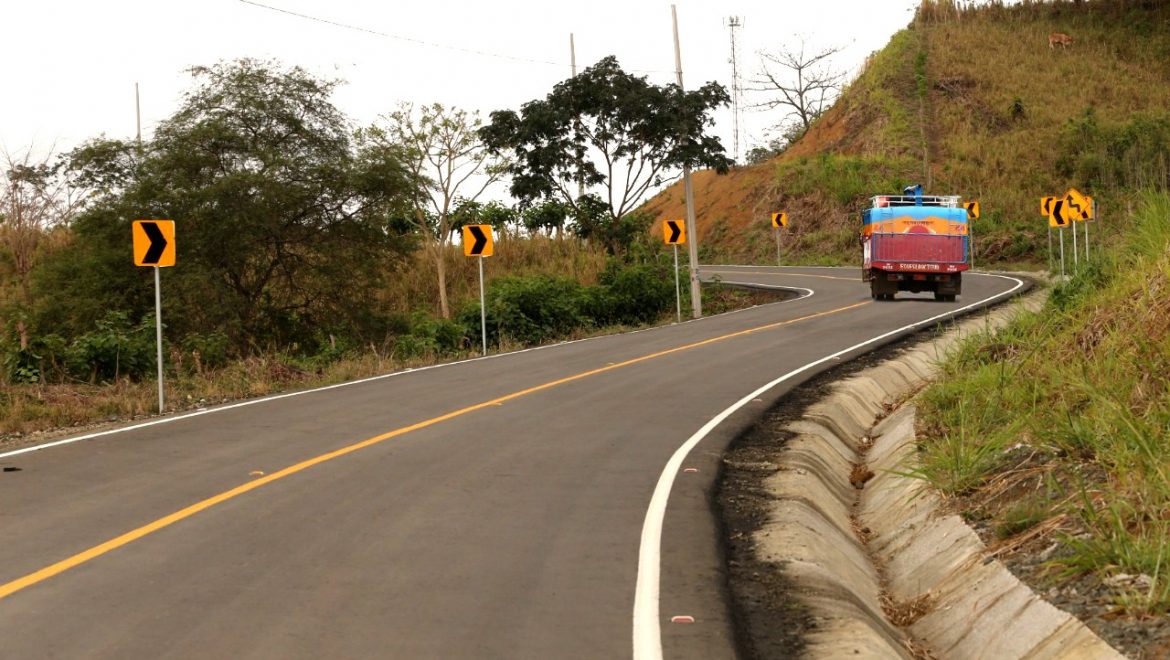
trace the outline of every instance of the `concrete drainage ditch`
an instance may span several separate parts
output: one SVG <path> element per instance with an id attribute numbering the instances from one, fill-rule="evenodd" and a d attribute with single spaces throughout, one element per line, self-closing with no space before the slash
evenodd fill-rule
<path id="1" fill-rule="evenodd" d="M 747 614 L 739 601 L 743 645 L 762 657 L 795 654 L 812 658 L 919 658 L 960 659 L 1123 658 L 1075 618 L 1043 600 L 986 553 L 980 538 L 957 516 L 943 513 L 940 497 L 923 481 L 904 475 L 915 465 L 914 406 L 903 402 L 934 375 L 936 362 L 962 335 L 1005 323 L 1022 305 L 1035 309 L 1043 302 L 1043 294 L 1033 294 L 1012 305 L 962 322 L 956 329 L 903 351 L 898 356 L 830 384 L 828 394 L 805 408 L 782 426 L 787 442 L 767 458 L 739 469 L 764 470 L 752 538 L 731 540 L 729 550 L 734 598 L 755 603 Z M 736 585 L 736 572 L 777 572 L 762 582 L 780 586 L 796 602 L 764 604 L 760 588 L 749 594 Z M 762 639 L 753 626 L 787 627 L 788 631 L 764 633 L 782 641 Z M 787 621 L 766 622 L 769 606 Z"/>

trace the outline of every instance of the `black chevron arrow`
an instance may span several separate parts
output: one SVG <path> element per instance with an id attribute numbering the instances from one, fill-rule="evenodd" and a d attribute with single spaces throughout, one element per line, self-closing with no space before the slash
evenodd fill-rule
<path id="1" fill-rule="evenodd" d="M 1051 197 L 1046 197 L 1044 200 L 1044 209 L 1046 214 L 1051 214 L 1052 210 L 1052 206 L 1053 198 Z"/>
<path id="2" fill-rule="evenodd" d="M 670 243 L 677 243 L 680 237 L 681 233 L 681 229 L 676 221 L 668 221 L 668 226 L 670 227 L 671 233 L 669 239 L 668 239 Z"/>
<path id="3" fill-rule="evenodd" d="M 140 225 L 150 241 L 150 246 L 146 252 L 142 260 L 144 265 L 157 265 L 162 257 L 165 250 L 168 245 L 168 242 L 156 223 L 149 222 L 145 222 Z"/>
<path id="4" fill-rule="evenodd" d="M 473 256 L 481 255 L 485 248 L 488 239 L 480 227 L 472 224 L 469 228 L 469 230 L 475 239 L 475 241 L 472 246 L 470 254 Z"/>
<path id="5" fill-rule="evenodd" d="M 1069 220 L 1064 217 L 1063 212 L 1063 208 L 1065 200 L 1061 199 L 1057 199 L 1053 207 L 1052 216 L 1059 227 L 1063 227 L 1068 224 Z"/>

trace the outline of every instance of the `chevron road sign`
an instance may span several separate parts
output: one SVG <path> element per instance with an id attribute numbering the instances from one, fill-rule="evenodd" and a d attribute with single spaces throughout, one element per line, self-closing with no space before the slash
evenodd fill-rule
<path id="1" fill-rule="evenodd" d="M 483 257 L 492 256 L 494 252 L 494 246 L 491 225 L 468 225 L 463 227 L 463 244 L 465 256 L 476 256 Z"/>
<path id="2" fill-rule="evenodd" d="M 133 236 L 133 252 L 135 265 L 151 267 L 173 267 L 176 261 L 175 238 L 175 226 L 172 220 L 139 220 L 133 222 L 132 230 Z"/>

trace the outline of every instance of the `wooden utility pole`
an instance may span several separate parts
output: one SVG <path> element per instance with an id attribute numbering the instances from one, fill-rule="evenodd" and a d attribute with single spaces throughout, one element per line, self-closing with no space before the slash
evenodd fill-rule
<path id="1" fill-rule="evenodd" d="M 683 165 L 683 175 L 686 209 L 686 229 L 689 239 L 687 243 L 688 247 L 692 317 L 697 318 L 702 317 L 701 292 L 698 268 L 698 245 L 690 167 Z M 683 81 L 676 6 L 671 4 L 677 82 L 681 91 L 683 87 Z"/>

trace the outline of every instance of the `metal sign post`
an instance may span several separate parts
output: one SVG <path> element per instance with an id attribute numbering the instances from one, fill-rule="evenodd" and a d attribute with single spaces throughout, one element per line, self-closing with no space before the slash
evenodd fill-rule
<path id="1" fill-rule="evenodd" d="M 1085 235 L 1084 239 L 1085 245 L 1085 253 L 1086 261 L 1088 261 L 1090 256 L 1089 253 L 1089 221 L 1084 221 Z M 1095 221 L 1097 215 L 1097 207 L 1095 199 L 1091 202 L 1092 206 L 1092 216 Z"/>
<path id="2" fill-rule="evenodd" d="M 782 228 L 787 226 L 788 222 L 788 214 L 784 211 L 780 211 L 771 213 L 771 221 L 775 234 L 777 257 L 777 266 L 782 266 L 781 257 L 781 239 L 780 232 Z"/>
<path id="3" fill-rule="evenodd" d="M 478 257 L 478 267 L 480 295 L 482 354 L 487 356 L 486 329 L 486 309 L 483 266 L 483 258 L 494 255 L 494 236 L 490 225 L 482 224 L 478 225 L 465 225 L 462 229 L 462 239 L 465 257 Z"/>
<path id="4" fill-rule="evenodd" d="M 1048 273 L 1052 273 L 1052 265 L 1053 267 L 1052 258 L 1052 225 L 1048 225 Z"/>
<path id="5" fill-rule="evenodd" d="M 1058 230 L 1060 241 L 1060 253 L 1061 275 L 1061 279 L 1063 282 L 1066 278 L 1065 271 L 1064 238 L 1064 227 L 1062 227 Z"/>
<path id="6" fill-rule="evenodd" d="M 676 289 L 676 322 L 681 324 L 681 290 L 679 269 L 678 246 L 677 243 L 673 245 L 674 261 L 674 270 Z"/>
<path id="7" fill-rule="evenodd" d="M 135 266 L 153 267 L 154 273 L 156 329 L 156 364 L 158 387 L 158 411 L 161 415 L 165 410 L 164 387 L 164 371 L 162 337 L 160 267 L 174 267 L 176 260 L 174 221 L 169 220 L 140 220 L 132 222 L 133 253 Z"/>
<path id="8" fill-rule="evenodd" d="M 1072 246 L 1073 252 L 1074 270 L 1077 270 L 1079 265 L 1079 254 L 1077 236 L 1075 220 L 1071 220 L 1070 223 L 1072 226 Z"/>
<path id="9" fill-rule="evenodd" d="M 155 302 L 156 322 L 156 341 L 157 351 L 156 360 L 158 395 L 158 410 L 160 414 L 165 410 L 164 395 L 163 357 L 162 340 L 161 301 L 160 268 L 154 265 Z"/>
<path id="10" fill-rule="evenodd" d="M 968 222 L 968 237 L 969 249 L 970 269 L 975 270 L 975 247 L 972 223 Z"/>
<path id="11" fill-rule="evenodd" d="M 484 257 L 479 255 L 478 260 L 479 286 L 481 307 L 481 325 L 482 353 L 485 357 L 487 355 L 486 332 L 486 318 L 485 295 L 484 283 L 483 264 Z"/>
<path id="12" fill-rule="evenodd" d="M 663 237 L 665 243 L 673 246 L 676 293 L 676 312 L 677 322 L 681 324 L 681 296 L 678 251 L 678 245 L 687 243 L 687 226 L 684 220 L 665 220 L 663 226 Z"/>

